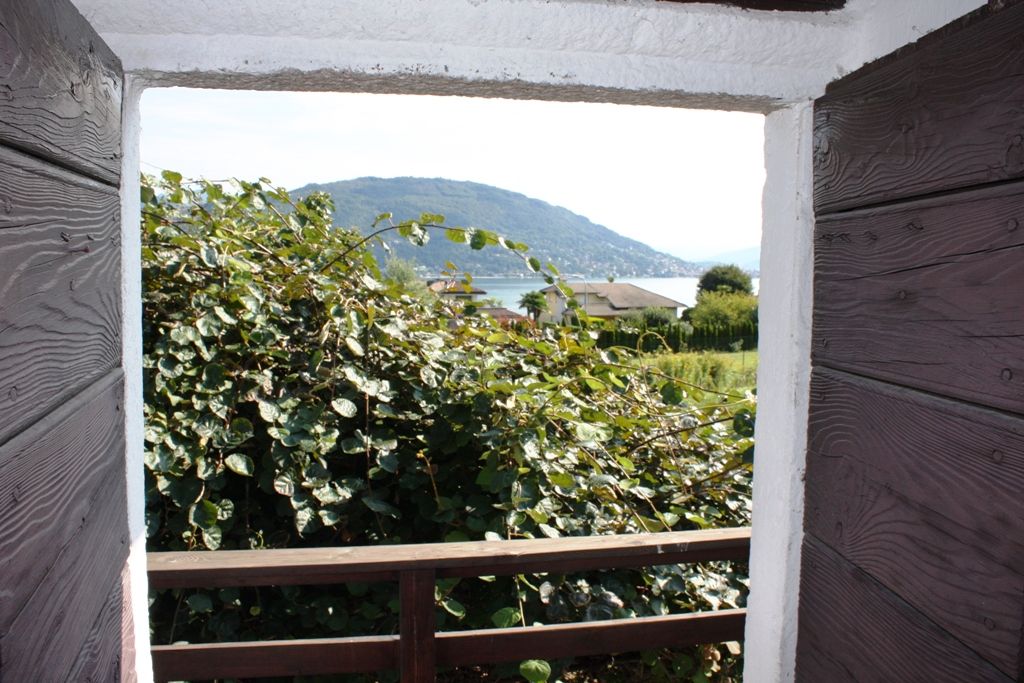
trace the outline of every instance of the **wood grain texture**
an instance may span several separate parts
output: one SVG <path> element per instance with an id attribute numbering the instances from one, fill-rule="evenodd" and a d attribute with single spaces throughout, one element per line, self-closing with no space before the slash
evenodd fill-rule
<path id="1" fill-rule="evenodd" d="M 261 641 L 226 643 L 159 645 L 151 647 L 155 681 L 194 681 L 231 678 L 247 678 L 325 675 L 335 673 L 354 673 L 380 671 L 398 668 L 398 635 L 324 639 L 300 639 L 284 641 Z"/>
<path id="2" fill-rule="evenodd" d="M 119 199 L 116 191 L 104 185 L 46 165 L 24 155 L 0 147 L 0 445 L 64 399 L 120 364 L 120 244 Z"/>
<path id="3" fill-rule="evenodd" d="M 99 521 L 96 517 L 111 513 L 109 502 L 114 495 L 123 495 L 124 454 L 121 374 L 113 373 L 7 444 L 0 449 L 0 624 L 0 638 L 7 636 L 39 585 L 67 555 L 68 548 L 76 547 L 86 529 L 94 529 Z M 121 522 L 105 530 L 120 543 L 126 510 L 120 509 Z M 105 597 L 109 586 L 103 584 L 100 597 Z M 92 557 L 95 550 L 90 548 L 83 556 Z M 4 649 L 5 667 L 8 653 Z"/>
<path id="4" fill-rule="evenodd" d="M 820 371 L 812 377 L 812 399 L 815 410 L 806 476 L 805 529 L 1009 675 L 1016 677 L 1024 606 L 1024 501 L 1019 493 L 1024 487 L 1024 421 L 993 414 L 993 418 L 1011 428 L 1001 441 L 999 429 L 960 414 L 958 405 L 869 381 Z M 1011 454 L 995 463 L 988 448 L 999 440 L 998 448 Z M 978 431 L 986 433 L 989 444 L 976 444 Z"/>
<path id="5" fill-rule="evenodd" d="M 711 612 L 702 612 L 656 617 L 643 617 L 592 622 L 440 633 L 437 639 L 438 666 L 464 666 L 483 663 L 519 661 L 532 658 L 553 659 L 565 657 L 623 653 L 670 647 L 687 647 L 695 644 L 716 643 L 743 639 L 746 609 L 730 609 Z"/>
<path id="6" fill-rule="evenodd" d="M 816 363 L 1024 414 L 1024 182 L 994 188 L 963 192 L 889 208 L 860 211 L 818 220 L 815 231 L 814 359 Z"/>
<path id="7" fill-rule="evenodd" d="M 5 680 L 22 681 L 64 680 L 78 659 L 79 654 L 93 636 L 91 630 L 106 603 L 111 587 L 117 584 L 128 553 L 127 507 L 123 477 L 108 478 L 104 496 L 81 524 L 80 531 L 63 549 L 55 562 L 13 622 L 10 629 L 0 640 Z M 111 649 L 117 656 L 121 648 L 119 629 L 112 634 L 115 640 L 103 643 L 102 647 Z"/>
<path id="8" fill-rule="evenodd" d="M 811 383 L 811 413 L 808 438 L 807 480 L 815 483 L 832 475 L 829 469 L 847 460 L 877 483 L 892 490 L 909 501 L 973 530 L 987 547 L 988 554 L 1020 573 L 1024 573 L 1024 497 L 1020 493 L 1024 485 L 1024 421 L 1018 418 L 905 389 L 816 368 Z"/>
<path id="9" fill-rule="evenodd" d="M 744 560 L 749 556 L 750 528 L 520 540 L 323 548 L 148 553 L 149 586 L 155 588 L 213 587 L 324 584 L 358 581 L 397 580 L 400 571 L 427 568 L 436 569 L 438 578 L 557 571 L 561 572 L 717 560 Z"/>
<path id="10" fill-rule="evenodd" d="M 695 644 L 742 640 L 747 610 L 732 610 L 582 623 L 437 633 L 437 666 L 444 667 L 516 661 L 532 658 L 554 658 L 628 652 L 663 647 L 683 647 Z M 348 638 L 206 644 L 182 644 L 152 647 L 156 680 L 206 680 L 216 678 L 289 676 L 378 671 L 397 668 L 400 645 L 398 635 Z"/>
<path id="11" fill-rule="evenodd" d="M 134 683 L 138 680 L 137 671 L 137 653 L 136 649 L 132 597 L 131 570 L 127 563 L 122 570 L 121 583 L 121 613 L 120 620 L 121 630 L 120 635 L 121 649 L 119 665 L 120 671 L 120 683 Z M 143 655 L 148 657 L 148 652 Z"/>
<path id="12" fill-rule="evenodd" d="M 120 62 L 68 0 L 34 0 L 30 2 L 0 2 L 0 141 L 117 186 L 120 175 L 121 141 L 120 127 L 123 80 Z"/>
<path id="13" fill-rule="evenodd" d="M 803 683 L 829 683 L 898 681 L 902 683 L 931 683 L 962 681 L 977 683 L 1013 683 L 1011 679 L 900 599 L 812 535 L 806 535 L 803 546 L 796 671 L 796 681 Z"/>
<path id="14" fill-rule="evenodd" d="M 65 680 L 69 683 L 114 683 L 122 680 L 121 672 L 122 614 L 124 607 L 124 596 L 120 578 L 113 587 L 81 650 L 75 659 L 74 665 Z"/>
<path id="15" fill-rule="evenodd" d="M 814 118 L 815 206 L 819 214 L 1024 176 L 1024 69 L 1024 5 L 1017 3 L 994 3 L 985 9 L 892 58 L 888 58 L 830 86 L 827 94 L 816 102 Z"/>
<path id="16" fill-rule="evenodd" d="M 430 569 L 419 569 L 403 572 L 400 577 L 400 627 L 399 658 L 401 679 L 403 683 L 434 683 L 436 668 L 435 633 L 436 629 L 435 600 L 435 572 Z"/>

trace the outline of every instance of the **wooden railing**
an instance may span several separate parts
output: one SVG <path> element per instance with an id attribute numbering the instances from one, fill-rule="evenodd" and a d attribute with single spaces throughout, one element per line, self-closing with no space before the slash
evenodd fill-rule
<path id="1" fill-rule="evenodd" d="M 332 584 L 354 581 L 398 581 L 400 588 L 400 631 L 398 635 L 294 640 L 170 645 L 151 648 L 157 681 L 286 676 L 370 672 L 400 668 L 403 683 L 434 681 L 435 668 L 513 661 L 593 655 L 741 640 L 745 621 L 744 609 L 579 623 L 435 633 L 434 585 L 437 578 L 593 570 L 721 560 L 745 560 L 749 554 L 750 528 L 550 539 L 336 548 L 151 553 L 148 557 L 150 587 L 159 588 L 267 586 Z"/>

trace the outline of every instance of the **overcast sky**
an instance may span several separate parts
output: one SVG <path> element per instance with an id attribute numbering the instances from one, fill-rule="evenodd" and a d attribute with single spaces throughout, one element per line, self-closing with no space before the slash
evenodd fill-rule
<path id="1" fill-rule="evenodd" d="M 763 167 L 763 119 L 761 115 L 616 105 L 412 96 L 318 93 L 280 93 L 178 89 L 148 89 L 142 100 L 142 157 L 144 173 L 171 168 L 191 177 L 255 179 L 264 176 L 292 190 L 305 184 L 370 176 L 385 177 L 416 176 L 475 181 L 518 192 L 570 209 L 619 233 L 690 261 L 760 244 Z"/>

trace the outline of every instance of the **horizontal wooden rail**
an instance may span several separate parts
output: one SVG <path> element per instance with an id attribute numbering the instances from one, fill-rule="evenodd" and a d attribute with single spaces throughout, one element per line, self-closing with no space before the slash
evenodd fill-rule
<path id="1" fill-rule="evenodd" d="M 550 659 L 604 654 L 742 640 L 746 610 L 734 609 L 713 612 L 580 623 L 438 633 L 436 637 L 436 665 L 444 667 L 515 661 L 533 658 Z M 152 652 L 156 680 L 200 680 L 217 678 L 316 675 L 369 672 L 394 668 L 399 656 L 399 635 L 369 637 L 154 646 Z"/>
<path id="2" fill-rule="evenodd" d="M 520 540 L 298 549 L 149 553 L 148 558 L 149 586 L 155 588 L 196 587 L 213 588 L 247 586 L 332 584 L 354 581 L 397 581 L 401 572 L 418 569 L 434 569 L 438 578 L 592 570 L 718 560 L 744 560 L 749 554 L 750 528 L 744 527 L 712 530 Z"/>
<path id="3" fill-rule="evenodd" d="M 749 556 L 750 528 L 527 540 L 333 548 L 200 552 L 152 553 L 148 555 L 150 586 L 168 588 L 330 584 L 352 581 L 398 581 L 400 585 L 400 635 L 328 639 L 155 646 L 152 651 L 156 680 L 193 680 L 370 672 L 399 667 L 404 683 L 433 682 L 435 667 L 626 652 L 654 648 L 740 640 L 743 634 L 745 609 L 571 624 L 439 633 L 434 633 L 434 584 L 437 578 L 549 572 L 555 573 L 719 560 L 744 560 Z"/>

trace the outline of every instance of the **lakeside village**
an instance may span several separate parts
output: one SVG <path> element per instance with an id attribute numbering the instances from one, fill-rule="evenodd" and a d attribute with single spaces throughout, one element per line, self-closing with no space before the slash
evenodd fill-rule
<path id="1" fill-rule="evenodd" d="M 554 285 L 523 293 L 517 302 L 526 315 L 502 305 L 502 301 L 470 281 L 450 277 L 425 280 L 426 290 L 437 296 L 463 303 L 466 314 L 487 315 L 503 326 L 546 325 L 572 325 L 577 317 L 577 311 L 582 311 L 599 329 L 598 346 L 628 346 L 643 352 L 672 351 L 754 351 L 757 346 L 757 303 L 750 276 L 735 265 L 713 266 L 700 277 L 696 304 L 692 306 L 632 284 L 616 282 L 573 281 L 565 283 L 572 292 L 572 298 Z"/>

